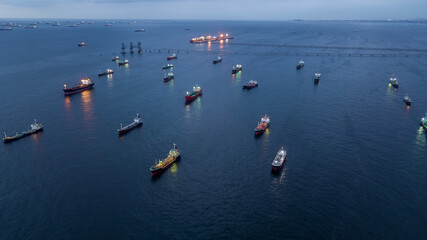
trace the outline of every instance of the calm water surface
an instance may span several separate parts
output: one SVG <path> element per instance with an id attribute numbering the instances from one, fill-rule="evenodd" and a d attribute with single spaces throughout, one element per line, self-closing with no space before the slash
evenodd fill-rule
<path id="1" fill-rule="evenodd" d="M 102 21 L 71 28 L 63 20 L 61 28 L 40 24 L 37 30 L 19 29 L 0 32 L 0 129 L 10 135 L 23 130 L 36 118 L 46 127 L 43 132 L 0 147 L 0 239 L 427 239 L 427 137 L 419 125 L 420 118 L 427 112 L 427 71 L 425 58 L 305 57 L 305 68 L 295 71 L 299 56 L 283 56 L 227 54 L 227 52 L 270 52 L 274 51 L 313 52 L 336 51 L 317 49 L 291 49 L 220 44 L 188 44 L 188 38 L 199 34 L 227 32 L 236 38 L 229 42 L 372 47 L 426 48 L 427 44 L 427 25 L 372 23 L 261 22 L 202 22 L 140 21 L 135 25 L 121 24 L 105 27 Z M 166 63 L 167 53 L 128 54 L 129 67 L 119 67 L 110 59 L 120 51 L 121 42 L 128 43 L 141 41 L 144 49 L 165 48 L 214 51 L 223 50 L 223 63 L 213 65 L 216 54 L 180 54 L 174 65 L 175 80 L 164 84 L 162 66 Z M 155 160 L 165 157 L 174 141 L 182 151 L 182 158 L 159 178 L 152 180 L 149 168 Z M 62 84 L 72 85 L 87 75 L 96 82 L 94 90 L 67 97 L 63 97 Z M 136 113 L 141 113 L 144 123 L 143 127 L 119 138 L 116 131 L 121 123 L 129 123 Z M 271 175 L 271 162 L 282 145 L 288 150 L 288 160 L 279 175 Z M 255 139 L 253 129 L 265 112 L 271 115 L 271 127 L 260 137 Z M 197 82 L 204 90 L 204 95 L 189 105 L 185 105 L 184 96 Z M 260 87 L 244 92 L 241 85 L 252 78 L 258 79 Z M 399 77 L 400 85 L 397 90 L 388 85 L 388 79 L 393 72 Z M 114 77 L 97 77 L 98 70 L 114 68 Z M 231 67 L 238 63 L 243 64 L 243 72 L 231 76 Z M 413 100 L 413 106 L 409 108 L 401 101 L 407 92 Z M 323 74 L 319 84 L 313 85 L 313 75 L 317 70 Z M 76 47 L 80 41 L 87 42 L 87 48 Z M 146 28 L 146 33 L 133 32 L 137 28 Z"/>

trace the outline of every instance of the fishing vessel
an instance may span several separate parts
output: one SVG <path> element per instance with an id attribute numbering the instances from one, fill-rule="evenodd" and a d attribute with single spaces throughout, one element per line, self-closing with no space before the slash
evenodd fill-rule
<path id="1" fill-rule="evenodd" d="M 176 145 L 177 144 L 173 144 L 173 148 L 170 150 L 168 155 L 165 159 L 157 161 L 154 163 L 156 164 L 151 167 L 150 168 L 150 173 L 151 171 L 153 177 L 159 175 L 169 168 L 180 156 L 181 151 L 179 151 Z"/>
<path id="2" fill-rule="evenodd" d="M 168 65 L 163 65 L 163 69 L 168 69 L 173 68 L 173 64 L 166 64 Z"/>
<path id="3" fill-rule="evenodd" d="M 19 139 L 30 135 L 41 131 L 43 130 L 43 126 L 41 124 L 37 123 L 37 120 L 34 120 L 34 123 L 30 125 L 31 128 L 27 130 L 20 133 L 16 133 L 16 135 L 14 136 L 7 136 L 5 132 L 4 135 L 3 141 L 4 143 L 8 143 Z"/>
<path id="4" fill-rule="evenodd" d="M 103 76 L 111 74 L 112 74 L 115 72 L 111 69 L 106 69 L 106 71 L 102 72 L 99 73 L 98 76 Z"/>
<path id="5" fill-rule="evenodd" d="M 217 59 L 213 60 L 213 64 L 218 64 L 216 63 L 222 62 L 222 59 L 219 55 Z"/>
<path id="6" fill-rule="evenodd" d="M 166 72 L 164 78 L 164 82 L 167 82 L 174 79 L 174 74 L 171 72 L 167 73 L 166 75 Z"/>
<path id="7" fill-rule="evenodd" d="M 119 61 L 120 59 L 120 57 L 116 55 L 116 56 L 112 58 L 112 61 Z"/>
<path id="8" fill-rule="evenodd" d="M 391 77 L 390 78 L 390 83 L 393 87 L 398 88 L 398 83 L 399 85 L 398 80 L 394 75 Z"/>
<path id="9" fill-rule="evenodd" d="M 81 47 L 85 47 L 86 45 L 86 43 L 84 42 L 78 43 L 78 46 Z"/>
<path id="10" fill-rule="evenodd" d="M 123 60 L 125 61 L 119 61 L 119 66 L 125 65 L 129 64 L 129 61 L 127 60 Z"/>
<path id="11" fill-rule="evenodd" d="M 425 117 L 422 118 L 420 124 L 424 129 L 426 132 L 427 130 L 427 112 L 425 116 Z"/>
<path id="12" fill-rule="evenodd" d="M 189 102 L 195 99 L 200 95 L 202 94 L 202 90 L 203 90 L 197 83 L 197 85 L 193 87 L 193 91 L 190 93 L 191 92 L 186 92 L 185 98 L 187 103 L 188 102 Z"/>
<path id="13" fill-rule="evenodd" d="M 266 114 L 265 113 L 264 117 L 262 117 L 260 122 L 259 122 L 257 126 L 254 130 L 256 135 L 260 135 L 261 134 L 268 128 L 270 121 L 270 117 Z"/>
<path id="14" fill-rule="evenodd" d="M 80 84 L 76 85 L 76 86 L 69 88 L 64 84 L 64 89 L 63 87 L 64 95 L 69 95 L 77 93 L 93 88 L 94 84 L 94 83 L 91 79 L 87 78 L 88 79 L 82 79 Z"/>
<path id="15" fill-rule="evenodd" d="M 280 170 L 284 164 L 286 160 L 287 154 L 283 146 L 277 153 L 272 163 L 272 171 L 275 172 Z"/>
<path id="16" fill-rule="evenodd" d="M 250 81 L 243 84 L 243 89 L 250 89 L 258 86 L 258 82 L 255 80 L 250 80 Z"/>
<path id="17" fill-rule="evenodd" d="M 167 60 L 177 59 L 177 53 L 176 55 L 175 53 L 167 57 Z"/>
<path id="18" fill-rule="evenodd" d="M 233 74 L 235 74 L 241 71 L 242 69 L 242 65 L 238 64 L 235 66 L 233 66 L 232 73 Z"/>
<path id="19" fill-rule="evenodd" d="M 145 32 L 145 29 L 136 29 L 135 32 Z"/>
<path id="20" fill-rule="evenodd" d="M 316 84 L 319 83 L 320 77 L 321 77 L 321 73 L 315 73 L 314 79 L 314 83 Z"/>
<path id="21" fill-rule="evenodd" d="M 301 69 L 304 65 L 304 61 L 302 60 L 301 59 L 296 67 L 296 69 Z"/>
<path id="22" fill-rule="evenodd" d="M 123 126 L 121 123 L 119 129 L 117 129 L 119 136 L 120 136 L 129 132 L 137 127 L 141 126 L 142 124 L 142 119 L 140 115 L 138 114 L 137 114 L 132 123 L 123 127 Z"/>
<path id="23" fill-rule="evenodd" d="M 412 100 L 408 95 L 408 94 L 404 97 L 403 101 L 407 104 L 405 105 L 411 106 Z"/>

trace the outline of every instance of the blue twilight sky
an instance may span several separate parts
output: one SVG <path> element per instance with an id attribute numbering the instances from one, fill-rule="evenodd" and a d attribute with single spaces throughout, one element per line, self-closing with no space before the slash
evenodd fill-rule
<path id="1" fill-rule="evenodd" d="M 87 19 L 91 18 L 112 19 L 197 19 L 254 20 L 289 20 L 297 18 L 311 20 L 346 19 L 365 19 L 369 20 L 384 19 L 404 19 L 427 18 L 427 0 L 0 0 L 0 18 L 76 18 Z"/>

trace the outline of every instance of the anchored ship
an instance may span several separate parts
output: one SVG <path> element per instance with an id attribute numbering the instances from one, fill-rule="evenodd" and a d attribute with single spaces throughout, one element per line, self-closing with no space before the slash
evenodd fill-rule
<path id="1" fill-rule="evenodd" d="M 260 122 L 259 122 L 257 126 L 254 130 L 256 135 L 259 135 L 263 133 L 269 126 L 270 121 L 270 117 L 266 114 L 265 113 L 264 117 L 262 117 Z"/>
<path id="2" fill-rule="evenodd" d="M 136 29 L 135 32 L 145 32 L 145 29 Z"/>
<path id="3" fill-rule="evenodd" d="M 231 37 L 227 34 L 220 33 L 219 36 L 213 36 L 209 35 L 197 37 L 194 37 L 190 39 L 190 43 L 201 43 L 206 42 L 219 41 L 229 39 L 233 39 L 233 37 Z"/>
<path id="4" fill-rule="evenodd" d="M 141 42 L 138 42 L 138 46 L 137 44 L 138 49 L 138 53 L 140 53 L 141 55 L 142 51 Z"/>
<path id="5" fill-rule="evenodd" d="M 186 97 L 185 95 L 186 102 L 188 102 L 192 101 L 198 97 L 198 96 L 202 94 L 202 90 L 203 90 L 197 83 L 197 85 L 193 87 L 193 91 L 190 93 L 191 92 L 186 92 Z"/>
<path id="6" fill-rule="evenodd" d="M 403 101 L 407 104 L 405 105 L 411 106 L 412 100 L 413 99 L 409 98 L 408 94 L 404 97 Z"/>
<path id="7" fill-rule="evenodd" d="M 242 65 L 238 64 L 235 66 L 233 66 L 232 73 L 233 74 L 235 74 L 241 71 L 242 69 Z"/>
<path id="8" fill-rule="evenodd" d="M 119 66 L 125 65 L 129 64 L 129 61 L 127 60 L 123 60 L 125 61 L 119 61 Z"/>
<path id="9" fill-rule="evenodd" d="M 165 72 L 164 81 L 165 82 L 167 82 L 174 79 L 174 74 L 171 72 L 170 71 L 167 75 Z"/>
<path id="10" fill-rule="evenodd" d="M 121 48 L 121 54 L 124 55 L 126 54 L 125 47 L 124 43 L 121 43 L 122 47 Z"/>
<path id="11" fill-rule="evenodd" d="M 130 53 L 133 54 L 134 52 L 133 47 L 134 49 L 133 45 L 132 41 L 131 43 L 130 41 Z"/>
<path id="12" fill-rule="evenodd" d="M 98 76 L 103 76 L 111 74 L 112 74 L 115 72 L 111 69 L 107 69 L 106 71 L 102 72 L 99 73 Z"/>
<path id="13" fill-rule="evenodd" d="M 321 77 L 321 73 L 315 73 L 314 79 L 314 83 L 316 84 L 319 83 L 320 77 Z"/>
<path id="14" fill-rule="evenodd" d="M 302 60 L 301 59 L 296 67 L 296 69 L 301 69 L 304 65 L 304 61 Z"/>
<path id="15" fill-rule="evenodd" d="M 275 172 L 280 170 L 284 164 L 286 160 L 287 154 L 287 153 L 284 149 L 284 147 L 282 147 L 277 153 L 272 163 L 272 171 Z"/>
<path id="16" fill-rule="evenodd" d="M 150 169 L 151 172 L 153 177 L 159 175 L 169 168 L 180 156 L 180 152 L 177 147 L 176 144 L 173 144 L 174 146 L 169 152 L 168 156 L 164 159 L 162 160 L 156 161 L 155 165 L 153 165 Z"/>
<path id="17" fill-rule="evenodd" d="M 64 95 L 69 95 L 77 93 L 93 88 L 94 84 L 94 83 L 91 79 L 87 78 L 88 79 L 82 79 L 80 84 L 75 85 L 74 87 L 68 88 L 67 87 L 64 83 L 64 85 L 63 92 L 64 90 Z"/>
<path id="18" fill-rule="evenodd" d="M 163 69 L 168 69 L 173 68 L 173 65 L 171 64 L 166 64 L 168 65 L 163 65 Z"/>
<path id="19" fill-rule="evenodd" d="M 390 76 L 390 83 L 393 87 L 398 88 L 398 83 L 399 85 L 398 80 L 393 74 L 391 78 Z"/>
<path id="20" fill-rule="evenodd" d="M 243 89 L 250 89 L 258 86 L 258 82 L 255 80 L 250 80 L 250 81 L 243 84 Z"/>
<path id="21" fill-rule="evenodd" d="M 3 141 L 4 143 L 8 143 L 19 139 L 30 135 L 41 131 L 43 130 L 43 126 L 41 124 L 37 123 L 37 120 L 34 120 L 34 123 L 30 125 L 31 128 L 27 130 L 20 133 L 16 133 L 16 135 L 14 136 L 7 136 L 5 132 L 4 135 Z"/>
<path id="22" fill-rule="evenodd" d="M 113 57 L 112 61 L 114 62 L 115 61 L 119 61 L 120 59 L 120 57 L 116 55 L 117 56 Z"/>
<path id="23" fill-rule="evenodd" d="M 213 60 L 213 64 L 218 64 L 216 63 L 222 62 L 222 59 L 219 55 L 217 59 Z"/>
<path id="24" fill-rule="evenodd" d="M 129 132 L 137 127 L 141 126 L 142 124 L 142 119 L 139 114 L 137 114 L 132 123 L 128 125 L 123 127 L 123 126 L 121 123 L 119 129 L 117 129 L 119 136 L 120 136 Z"/>
<path id="25" fill-rule="evenodd" d="M 425 116 L 425 117 L 422 118 L 420 124 L 424 129 L 426 132 L 427 130 L 427 112 Z"/>
<path id="26" fill-rule="evenodd" d="M 175 53 L 167 57 L 167 60 L 177 59 L 177 53 L 176 55 Z"/>

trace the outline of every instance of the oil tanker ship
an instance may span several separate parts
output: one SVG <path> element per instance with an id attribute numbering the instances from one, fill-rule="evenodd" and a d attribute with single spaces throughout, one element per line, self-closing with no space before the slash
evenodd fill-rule
<path id="1" fill-rule="evenodd" d="M 80 84 L 77 85 L 73 87 L 69 88 L 64 84 L 64 89 L 63 87 L 64 95 L 69 95 L 81 92 L 93 88 L 94 84 L 94 83 L 91 79 L 87 78 L 88 79 L 82 79 Z"/>
<path id="2" fill-rule="evenodd" d="M 158 176 L 170 167 L 180 156 L 180 152 L 177 147 L 176 144 L 173 144 L 174 146 L 169 152 L 168 156 L 165 159 L 157 161 L 156 162 L 151 168 L 150 166 L 150 172 L 151 172 L 153 177 L 156 176 Z"/>
<path id="3" fill-rule="evenodd" d="M 21 133 L 16 133 L 16 135 L 14 136 L 7 136 L 5 132 L 4 135 L 3 142 L 6 143 L 12 142 L 27 136 L 34 134 L 43 130 L 43 126 L 41 124 L 37 123 L 37 120 L 35 120 L 33 124 L 30 125 L 31 129 L 26 130 Z"/>
<path id="4" fill-rule="evenodd" d="M 188 102 L 193 101 L 195 99 L 200 95 L 202 94 L 202 90 L 204 90 L 198 85 L 197 85 L 193 87 L 193 91 L 192 93 L 188 92 L 187 91 L 185 98 L 187 103 Z"/>
<path id="5" fill-rule="evenodd" d="M 254 129 L 255 133 L 255 135 L 259 135 L 263 133 L 268 127 L 270 122 L 270 118 L 266 113 L 265 116 L 261 118 L 261 120 L 258 124 L 256 128 Z"/>
<path id="6" fill-rule="evenodd" d="M 117 129 L 119 136 L 120 136 L 129 132 L 137 127 L 141 126 L 142 124 L 142 119 L 139 114 L 137 114 L 132 123 L 128 125 L 123 127 L 123 126 L 121 123 L 119 129 Z"/>

